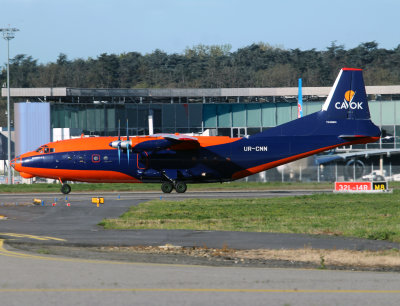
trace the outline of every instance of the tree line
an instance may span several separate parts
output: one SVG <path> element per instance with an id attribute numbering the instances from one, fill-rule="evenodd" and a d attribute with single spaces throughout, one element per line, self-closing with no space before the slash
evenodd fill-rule
<path id="1" fill-rule="evenodd" d="M 325 50 L 319 51 L 315 50 L 286 49 L 263 43 L 257 43 L 232 51 L 230 45 L 198 45 L 186 48 L 182 53 L 168 54 L 158 49 L 148 54 L 133 52 L 118 54 L 101 54 L 96 58 L 69 60 L 66 54 L 61 53 L 55 62 L 41 64 L 29 55 L 19 54 L 10 60 L 10 87 L 72 87 L 95 88 L 199 88 L 272 87 L 280 87 L 297 86 L 297 79 L 302 77 L 304 86 L 332 86 L 340 67 L 364 68 L 365 85 L 383 85 L 400 84 L 400 45 L 390 50 L 379 47 L 377 42 L 364 42 L 351 49 L 347 49 L 333 41 Z M 1 85 L 6 83 L 6 67 L 4 64 L 0 76 Z"/>

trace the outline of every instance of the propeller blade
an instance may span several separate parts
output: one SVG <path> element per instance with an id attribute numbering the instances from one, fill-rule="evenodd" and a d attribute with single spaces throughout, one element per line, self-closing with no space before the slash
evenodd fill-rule
<path id="1" fill-rule="evenodd" d="M 129 142 L 129 131 L 128 127 L 129 125 L 128 120 L 127 118 L 126 127 L 127 143 L 127 152 L 128 166 L 129 164 L 129 149 L 130 151 L 129 145 L 130 147 Z"/>
<path id="2" fill-rule="evenodd" d="M 118 145 L 118 153 L 119 165 L 120 163 L 120 156 L 121 146 L 121 142 L 119 142 Z"/>
<path id="3" fill-rule="evenodd" d="M 128 166 L 129 164 L 129 156 L 130 146 L 128 142 L 127 147 L 127 152 Z"/>
<path id="4" fill-rule="evenodd" d="M 127 137 L 127 141 L 129 141 L 129 137 L 128 124 L 128 118 L 127 121 L 127 125 L 126 123 L 127 132 L 126 130 Z"/>
<path id="5" fill-rule="evenodd" d="M 120 120 L 118 120 L 119 124 L 118 125 L 118 141 L 122 140 L 120 138 Z"/>

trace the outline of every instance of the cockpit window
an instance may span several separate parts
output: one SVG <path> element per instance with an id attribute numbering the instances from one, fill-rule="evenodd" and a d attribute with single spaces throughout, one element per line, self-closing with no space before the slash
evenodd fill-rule
<path id="1" fill-rule="evenodd" d="M 53 148 L 49 148 L 49 147 L 45 145 L 46 146 L 42 146 L 35 150 L 36 152 L 41 153 L 51 153 L 55 152 L 55 149 Z"/>

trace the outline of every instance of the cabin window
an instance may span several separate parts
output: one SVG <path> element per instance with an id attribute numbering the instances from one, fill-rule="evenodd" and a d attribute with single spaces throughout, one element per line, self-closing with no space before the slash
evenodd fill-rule
<path id="1" fill-rule="evenodd" d="M 93 154 L 92 157 L 92 162 L 95 163 L 99 163 L 100 161 L 100 155 L 98 154 Z"/>

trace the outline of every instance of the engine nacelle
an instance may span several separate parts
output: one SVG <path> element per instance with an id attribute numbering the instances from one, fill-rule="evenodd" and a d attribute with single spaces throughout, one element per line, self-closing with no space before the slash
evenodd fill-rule
<path id="1" fill-rule="evenodd" d="M 114 148 L 120 148 L 124 150 L 125 150 L 129 147 L 130 149 L 132 146 L 132 142 L 130 139 L 129 141 L 127 140 L 123 141 L 121 140 L 117 140 L 112 142 L 108 145 Z"/>

